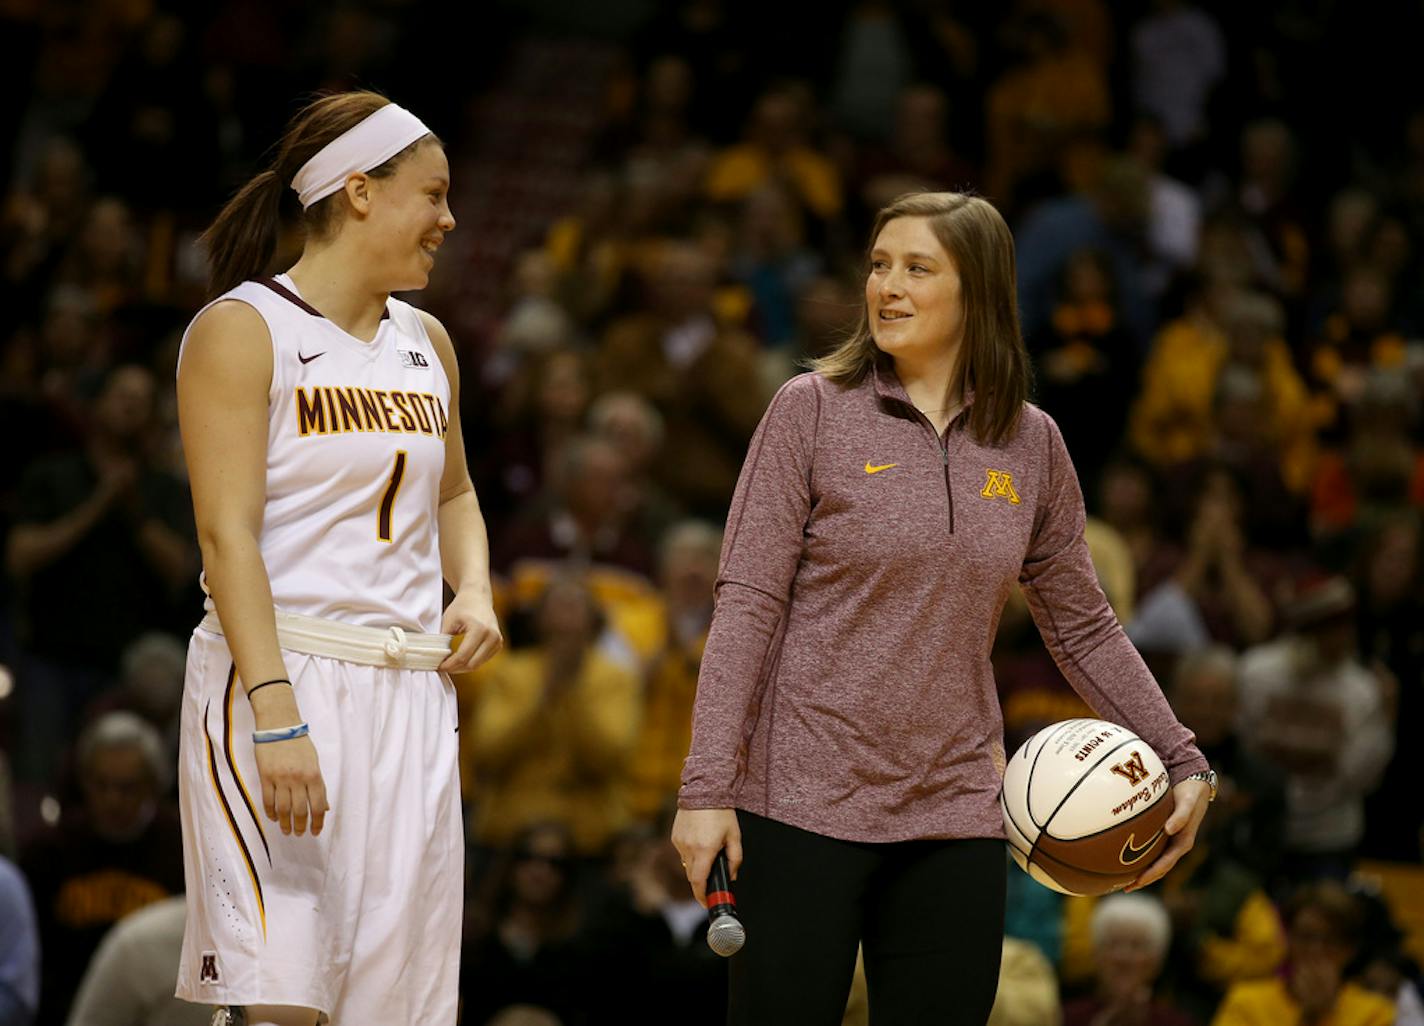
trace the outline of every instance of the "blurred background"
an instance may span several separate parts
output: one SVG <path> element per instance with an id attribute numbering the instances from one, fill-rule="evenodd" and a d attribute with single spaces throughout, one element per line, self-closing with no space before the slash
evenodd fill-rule
<path id="1" fill-rule="evenodd" d="M 1196 851 L 1164 884 L 1131 898 L 1063 899 L 1013 871 L 998 1024 L 1246 1023 L 1328 1014 L 1335 1023 L 1424 1023 L 1416 982 L 1424 951 L 1423 716 L 1424 89 L 1410 83 L 1424 17 L 1418 4 L 1305 0 L 1266 4 L 1067 0 L 751 3 L 711 0 L 492 3 L 90 0 L 0 0 L 0 197 L 0 522 L 6 573 L 0 599 L 0 938 L 0 1025 L 207 1023 L 169 1004 L 182 916 L 182 868 L 172 777 L 186 638 L 200 616 L 199 563 L 175 420 L 174 363 L 181 331 L 206 297 L 198 235 L 232 191 L 258 171 L 286 119 L 317 91 L 374 87 L 416 112 L 447 142 L 458 223 L 419 302 L 446 323 L 461 355 L 465 443 L 488 524 L 508 651 L 460 684 L 469 871 L 462 982 L 466 1025 L 539 1026 L 722 1020 L 726 966 L 708 952 L 667 834 L 711 604 L 722 521 L 747 441 L 776 386 L 844 336 L 860 317 L 866 236 L 876 208 L 909 189 L 969 189 L 994 201 L 1016 232 L 1023 325 L 1041 405 L 1060 422 L 1088 498 L 1090 543 L 1108 597 L 1224 781 Z M 1086 709 L 1055 669 L 1021 603 L 1010 604 L 994 654 L 1009 743 Z M 860 979 L 846 1019 L 865 1022 Z"/>

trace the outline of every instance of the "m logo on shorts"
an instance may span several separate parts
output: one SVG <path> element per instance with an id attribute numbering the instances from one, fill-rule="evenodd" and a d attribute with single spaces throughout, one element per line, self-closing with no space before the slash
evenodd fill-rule
<path id="1" fill-rule="evenodd" d="M 206 951 L 201 954 L 201 962 L 199 976 L 199 983 L 204 984 L 217 984 L 221 982 L 217 959 L 217 952 Z"/>
<path id="2" fill-rule="evenodd" d="M 1013 487 L 1012 474 L 1006 471 L 986 469 L 987 477 L 986 485 L 981 491 L 981 497 L 992 500 L 996 498 L 1003 498 L 1016 505 L 1021 503 L 1020 498 Z"/>
<path id="3" fill-rule="evenodd" d="M 1139 752 L 1134 751 L 1126 762 L 1110 766 L 1111 771 L 1127 779 L 1130 784 L 1135 785 L 1148 777 L 1148 772 L 1144 764 L 1143 758 Z"/>

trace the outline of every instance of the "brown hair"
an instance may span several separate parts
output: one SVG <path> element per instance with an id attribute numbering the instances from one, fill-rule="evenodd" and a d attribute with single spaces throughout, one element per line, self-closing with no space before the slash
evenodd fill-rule
<path id="1" fill-rule="evenodd" d="M 1293 925 L 1300 914 L 1308 910 L 1315 911 L 1326 921 L 1338 944 L 1353 948 L 1358 942 L 1365 918 L 1360 902 L 1345 886 L 1334 880 L 1323 880 L 1304 885 L 1292 894 L 1286 905 L 1286 920 L 1288 927 Z"/>
<path id="2" fill-rule="evenodd" d="M 201 237 L 208 251 L 210 293 L 216 296 L 264 272 L 276 248 L 278 229 L 284 216 L 300 217 L 307 238 L 320 238 L 330 232 L 339 209 L 335 195 L 326 197 L 302 212 L 290 185 L 297 172 L 322 148 L 392 101 L 373 91 L 351 91 L 324 96 L 308 104 L 290 120 L 278 145 L 273 165 L 252 178 L 230 199 Z M 421 138 L 366 174 L 381 179 L 394 173 L 398 164 L 421 144 L 435 136 Z"/>
<path id="3" fill-rule="evenodd" d="M 997 210 L 983 198 L 957 193 L 910 193 L 897 198 L 877 214 L 866 255 L 888 222 L 903 217 L 926 217 L 934 234 L 952 260 L 959 275 L 964 312 L 963 338 L 952 388 L 962 396 L 973 390 L 975 399 L 969 413 L 968 427 L 982 443 L 996 445 L 1012 438 L 1029 391 L 1030 367 L 1019 324 L 1014 247 L 1011 233 Z M 808 364 L 834 383 L 849 387 L 861 382 L 881 355 L 870 332 L 868 309 L 863 309 L 856 333 L 830 353 Z"/>

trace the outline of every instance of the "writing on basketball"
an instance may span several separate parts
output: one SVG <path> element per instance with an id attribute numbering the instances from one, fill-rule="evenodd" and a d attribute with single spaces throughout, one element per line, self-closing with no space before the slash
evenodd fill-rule
<path id="1" fill-rule="evenodd" d="M 1150 803 L 1155 795 L 1162 791 L 1168 786 L 1170 778 L 1168 773 L 1162 772 L 1155 777 L 1150 784 L 1141 788 L 1123 802 L 1113 808 L 1112 812 L 1115 817 L 1126 811 L 1131 811 L 1139 802 Z"/>
<path id="2" fill-rule="evenodd" d="M 1088 739 L 1080 748 L 1074 757 L 1076 761 L 1082 762 L 1097 748 L 1111 739 L 1117 731 L 1107 731 L 1101 731 Z"/>

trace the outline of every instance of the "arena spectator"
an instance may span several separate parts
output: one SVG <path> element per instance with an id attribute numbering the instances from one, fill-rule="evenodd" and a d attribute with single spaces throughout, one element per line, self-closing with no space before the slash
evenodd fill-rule
<path id="1" fill-rule="evenodd" d="M 0 853 L 0 925 L 5 926 L 0 932 L 0 1026 L 29 1026 L 37 1009 L 40 993 L 40 945 L 34 908 L 26 879 L 17 866 Z"/>
<path id="2" fill-rule="evenodd" d="M 1070 255 L 1087 247 L 1104 253 L 1112 267 L 1113 289 L 1124 326 L 1134 345 L 1144 350 L 1156 324 L 1156 312 L 1149 299 L 1141 254 L 1150 215 L 1149 179 L 1146 171 L 1131 158 L 1119 157 L 1106 162 L 1082 193 L 1048 199 L 1028 211 L 1015 230 L 1019 297 L 1024 336 L 1031 339 L 1044 330 L 1051 320 L 1055 287 Z"/>
<path id="3" fill-rule="evenodd" d="M 479 1024 L 490 1023 L 501 1009 L 524 1003 L 549 1009 L 566 1026 L 585 1026 L 589 1022 L 585 1010 L 593 1004 L 586 988 L 596 983 L 591 950 L 586 941 L 587 921 L 585 904 L 575 883 L 572 845 L 567 829 L 555 824 L 534 823 L 519 830 L 472 895 L 467 911 L 465 937 L 461 954 L 462 1020 Z"/>
<path id="4" fill-rule="evenodd" d="M 1240 153 L 1241 167 L 1233 198 L 1237 209 L 1244 215 L 1256 281 L 1292 304 L 1302 299 L 1308 277 L 1311 252 L 1301 202 L 1296 190 L 1298 145 L 1292 128 L 1277 118 L 1262 118 L 1248 124 L 1242 132 Z"/>
<path id="5" fill-rule="evenodd" d="M 1111 895 L 1099 901 L 1093 911 L 1092 930 L 1096 975 L 1096 994 L 1069 1003 L 1064 1009 L 1063 1026 L 1192 1026 L 1196 1021 L 1155 990 L 1171 939 L 1171 922 L 1160 900 L 1145 894 Z"/>
<path id="6" fill-rule="evenodd" d="M 590 407 L 587 420 L 589 432 L 615 446 L 627 462 L 626 497 L 619 502 L 633 533 L 647 550 L 655 551 L 667 529 L 680 517 L 681 509 L 655 478 L 660 460 L 665 456 L 663 420 L 651 403 L 634 392 L 612 391 L 603 393 Z"/>
<path id="7" fill-rule="evenodd" d="M 599 635 L 599 611 L 585 583 L 568 575 L 550 581 L 536 612 L 536 645 L 506 651 L 480 671 L 468 736 L 474 777 L 472 837 L 478 844 L 496 848 L 507 845 L 530 824 L 551 820 L 567 831 L 578 854 L 599 855 L 614 835 L 628 823 L 628 762 L 639 728 L 639 681 L 634 673 L 617 664 L 593 646 Z"/>
<path id="8" fill-rule="evenodd" d="M 1299 880 L 1322 876 L 1342 877 L 1364 833 L 1364 798 L 1375 786 L 1392 753 L 1393 736 L 1379 678 L 1358 662 L 1354 623 L 1355 595 L 1347 580 L 1329 577 L 1302 590 L 1286 611 L 1287 635 L 1246 651 L 1240 666 L 1241 737 L 1248 747 L 1277 766 L 1286 776 L 1287 815 L 1285 838 L 1289 878 Z"/>
<path id="9" fill-rule="evenodd" d="M 1063 20 L 1051 9 L 1019 7 L 1006 35 L 1017 61 L 988 88 L 985 100 L 986 144 L 985 190 L 1008 211 L 1024 211 L 1036 199 L 1057 193 L 1066 184 L 1081 185 L 1072 162 L 1096 141 L 1096 134 L 1108 126 L 1113 113 L 1103 65 L 1075 45 Z M 1094 240 L 1082 239 L 1079 244 L 1091 245 Z M 1025 331 L 1037 327 L 1025 321 Z"/>
<path id="10" fill-rule="evenodd" d="M 166 898 L 126 915 L 109 930 L 91 960 L 76 993 L 66 1026 L 209 1026 L 212 1017 L 208 1008 L 181 1000 L 172 995 L 181 949 L 186 906 L 182 895 Z"/>
<path id="11" fill-rule="evenodd" d="M 1114 398 L 1130 392 L 1138 378 L 1139 350 L 1125 326 L 1118 308 L 1112 267 L 1104 254 L 1088 248 L 1071 253 L 1063 268 L 1057 298 L 1050 320 L 1037 336 L 1026 340 L 1034 360 L 1039 404 L 1057 420 L 1085 492 L 1095 492 L 1101 466 L 1121 437 L 1126 418 L 1125 408 Z"/>
<path id="12" fill-rule="evenodd" d="M 1007 936 L 1004 941 L 998 988 L 987 1026 L 1058 1026 L 1063 1022 L 1056 977 L 1052 965 L 1039 949 L 1030 943 Z"/>
<path id="13" fill-rule="evenodd" d="M 979 171 L 951 141 L 953 112 L 950 99 L 944 90 L 928 82 L 912 84 L 901 91 L 896 101 L 893 128 L 879 144 L 868 148 L 859 166 L 857 199 L 864 210 L 875 211 L 888 204 L 898 196 L 911 191 L 962 191 L 978 185 Z"/>
<path id="14" fill-rule="evenodd" d="M 744 141 L 716 154 L 709 168 L 705 185 L 706 196 L 716 202 L 738 202 L 770 180 L 785 180 L 808 215 L 825 223 L 839 215 L 843 202 L 841 177 L 834 163 L 814 147 L 810 138 L 811 104 L 803 89 L 783 85 L 767 90 L 757 100 L 748 118 Z"/>
<path id="15" fill-rule="evenodd" d="M 1359 540 L 1353 578 L 1359 599 L 1357 621 L 1361 662 L 1398 682 L 1384 694 L 1393 725 L 1393 757 L 1385 769 L 1379 786 L 1366 800 L 1364 855 L 1416 864 L 1420 858 L 1421 833 L 1424 829 L 1424 794 L 1415 783 L 1424 777 L 1424 749 L 1414 741 L 1424 729 L 1424 696 L 1417 684 L 1424 679 L 1424 521 L 1412 510 L 1385 517 Z"/>
<path id="16" fill-rule="evenodd" d="M 891 3 L 872 2 L 853 5 L 843 21 L 829 101 L 830 111 L 840 127 L 861 140 L 883 140 L 891 129 L 897 97 L 914 74 L 913 51 L 906 24 Z"/>
<path id="17" fill-rule="evenodd" d="M 494 553 L 494 567 L 504 574 L 515 570 L 522 561 L 554 562 L 568 560 L 583 566 L 594 564 L 611 566 L 651 578 L 652 557 L 640 538 L 630 530 L 627 502 L 627 461 L 621 451 L 602 439 L 581 435 L 569 439 L 554 456 L 551 476 L 544 494 L 530 501 L 510 520 Z"/>
<path id="18" fill-rule="evenodd" d="M 789 191 L 774 183 L 770 183 L 749 194 L 742 206 L 736 245 L 731 262 L 732 275 L 749 290 L 753 306 L 752 317 L 756 335 L 769 348 L 784 348 L 793 341 L 795 334 L 795 308 L 800 292 L 821 272 L 821 256 L 806 245 L 801 213 Z"/>
<path id="19" fill-rule="evenodd" d="M 1239 700 L 1239 659 L 1233 650 L 1225 645 L 1215 644 L 1186 653 L 1174 669 L 1170 691 L 1171 705 L 1219 775 L 1219 791 L 1205 840 L 1213 857 L 1224 857 L 1241 864 L 1256 875 L 1257 881 L 1273 877 L 1278 870 L 1283 847 L 1286 811 L 1285 779 L 1280 769 L 1251 750 L 1238 732 Z"/>
<path id="20" fill-rule="evenodd" d="M 1208 465 L 1190 478 L 1189 514 L 1184 521 L 1186 539 L 1183 547 L 1163 546 L 1140 576 L 1142 597 L 1127 633 L 1138 647 L 1151 652 L 1182 653 L 1213 640 L 1237 647 L 1265 642 L 1274 632 L 1277 618 L 1270 591 L 1285 573 L 1280 560 L 1253 543 L 1247 531 L 1245 490 L 1238 477 L 1225 467 Z"/>
<path id="21" fill-rule="evenodd" d="M 21 863 L 33 889 L 44 954 L 38 1026 L 61 1026 L 88 962 L 108 929 L 127 914 L 183 890 L 182 848 L 177 813 L 164 796 L 172 771 L 156 729 L 131 713 L 112 712 L 97 720 L 78 738 L 76 761 L 83 806 L 64 813 L 58 824 L 43 831 L 23 852 Z"/>
<path id="22" fill-rule="evenodd" d="M 577 351 L 559 344 L 550 350 L 527 353 L 502 390 L 490 426 L 494 433 L 495 443 L 470 458 L 479 464 L 479 479 L 487 485 L 481 496 L 481 507 L 498 538 L 516 515 L 535 513 L 557 499 L 549 493 L 555 483 L 555 467 L 565 447 L 581 433 L 583 421 L 592 394 L 586 357 Z"/>
<path id="23" fill-rule="evenodd" d="M 642 700 L 641 728 L 631 761 L 632 805 L 634 816 L 650 821 L 676 796 L 683 762 L 691 740 L 691 714 L 702 654 L 711 620 L 722 533 L 706 522 L 684 520 L 668 533 L 661 548 L 659 577 L 663 608 L 659 646 L 647 665 Z"/>
<path id="24" fill-rule="evenodd" d="M 1241 466 L 1271 460 L 1276 477 L 1295 494 L 1305 490 L 1314 464 L 1314 425 L 1308 407 L 1305 388 L 1281 335 L 1286 326 L 1280 305 L 1262 294 L 1237 292 L 1218 284 L 1201 282 L 1184 317 L 1162 329 L 1144 366 L 1142 387 L 1131 415 L 1133 445 L 1139 453 L 1160 467 L 1177 467 L 1216 452 Z M 1245 408 L 1256 442 L 1240 446 L 1239 430 L 1223 413 L 1223 407 Z M 1228 367 L 1240 371 L 1224 381 Z"/>
<path id="25" fill-rule="evenodd" d="M 23 644 L 27 657 L 19 673 L 21 716 L 25 726 L 17 770 L 25 780 L 46 781 L 54 771 L 52 759 L 75 722 L 75 716 L 115 670 L 122 646 L 145 629 L 173 625 L 180 601 L 189 598 L 197 575 L 196 547 L 186 486 L 150 463 L 146 448 L 154 411 L 156 383 L 151 373 L 138 366 L 121 366 L 110 373 L 93 405 L 93 427 L 85 450 L 35 465 L 21 486 L 15 520 L 6 551 L 8 571 L 22 584 Z M 72 588 L 82 579 L 87 602 L 105 611 L 79 632 L 53 612 L 71 605 Z M 133 601 L 136 592 L 147 600 Z"/>
<path id="26" fill-rule="evenodd" d="M 93 177 L 84 152 L 72 137 L 56 136 L 45 142 L 29 184 L 12 191 L 6 200 L 0 225 L 0 250 L 6 254 L 0 279 L 8 307 L 22 320 L 37 313 L 58 264 L 73 239 L 77 237 L 89 205 Z"/>
<path id="27" fill-rule="evenodd" d="M 715 259 L 704 249 L 687 242 L 665 242 L 651 251 L 642 270 L 651 287 L 649 310 L 628 314 L 612 323 L 603 336 L 595 379 L 598 390 L 630 389 L 650 400 L 664 419 L 666 429 L 665 458 L 656 477 L 691 514 L 723 517 L 743 455 L 768 398 L 759 380 L 757 351 L 754 341 L 742 333 L 722 327 L 713 310 L 717 269 Z"/>
<path id="28" fill-rule="evenodd" d="M 1391 1026 L 1395 1021 L 1394 1003 L 1346 979 L 1344 973 L 1355 952 L 1361 916 L 1354 898 L 1337 883 L 1323 882 L 1304 888 L 1293 897 L 1288 908 L 1289 964 L 1285 976 L 1236 984 L 1228 993 L 1211 1026 L 1263 1026 L 1268 1023 L 1307 1022 L 1330 1023 L 1334 1026 Z"/>
<path id="29" fill-rule="evenodd" d="M 1143 111 L 1134 119 L 1127 149 L 1128 154 L 1144 168 L 1149 176 L 1149 209 L 1146 241 L 1150 263 L 1144 274 L 1144 284 L 1150 296 L 1159 303 L 1176 277 L 1189 271 L 1197 262 L 1202 211 L 1202 202 L 1194 189 L 1165 172 L 1169 143 L 1162 121 Z"/>
<path id="30" fill-rule="evenodd" d="M 1321 454 L 1311 487 L 1310 526 L 1318 541 L 1349 545 L 1352 536 L 1362 529 L 1366 531 L 1383 518 L 1402 510 L 1424 511 L 1424 451 L 1413 432 L 1419 421 L 1420 401 L 1406 378 L 1396 370 L 1372 370 L 1360 380 L 1360 393 L 1348 408 L 1349 431 L 1341 446 Z"/>
<path id="31" fill-rule="evenodd" d="M 1151 113 L 1160 124 L 1168 146 L 1175 152 L 1202 144 L 1207 140 L 1209 125 L 1207 115 L 1213 91 L 1223 81 L 1227 70 L 1227 44 L 1220 27 L 1211 14 L 1187 0 L 1153 0 L 1145 16 L 1132 27 L 1131 42 L 1134 106 Z"/>
<path id="32" fill-rule="evenodd" d="M 669 1008 L 677 1008 L 677 1021 L 694 1026 L 722 1026 L 727 1017 L 727 963 L 706 945 L 707 911 L 689 893 L 679 854 L 670 841 L 672 816 L 665 809 L 651 832 L 635 841 L 623 880 L 590 915 L 590 943 L 611 954 L 604 963 L 612 974 L 605 982 L 620 995 L 615 1007 L 591 1008 L 590 1021 L 607 1025 L 666 1022 Z"/>
<path id="33" fill-rule="evenodd" d="M 1173 937 L 1164 979 L 1182 1008 L 1202 1021 L 1210 1018 L 1227 987 L 1239 981 L 1263 978 L 1276 970 L 1285 956 L 1285 935 L 1265 884 L 1276 877 L 1280 864 L 1285 816 L 1284 777 L 1279 771 L 1243 747 L 1234 731 L 1237 714 L 1236 656 L 1229 648 L 1217 645 L 1187 654 L 1176 667 L 1170 694 L 1174 708 L 1219 773 L 1220 787 L 1212 818 L 1199 833 L 1192 859 L 1165 881 L 1160 895 L 1172 919 Z"/>

